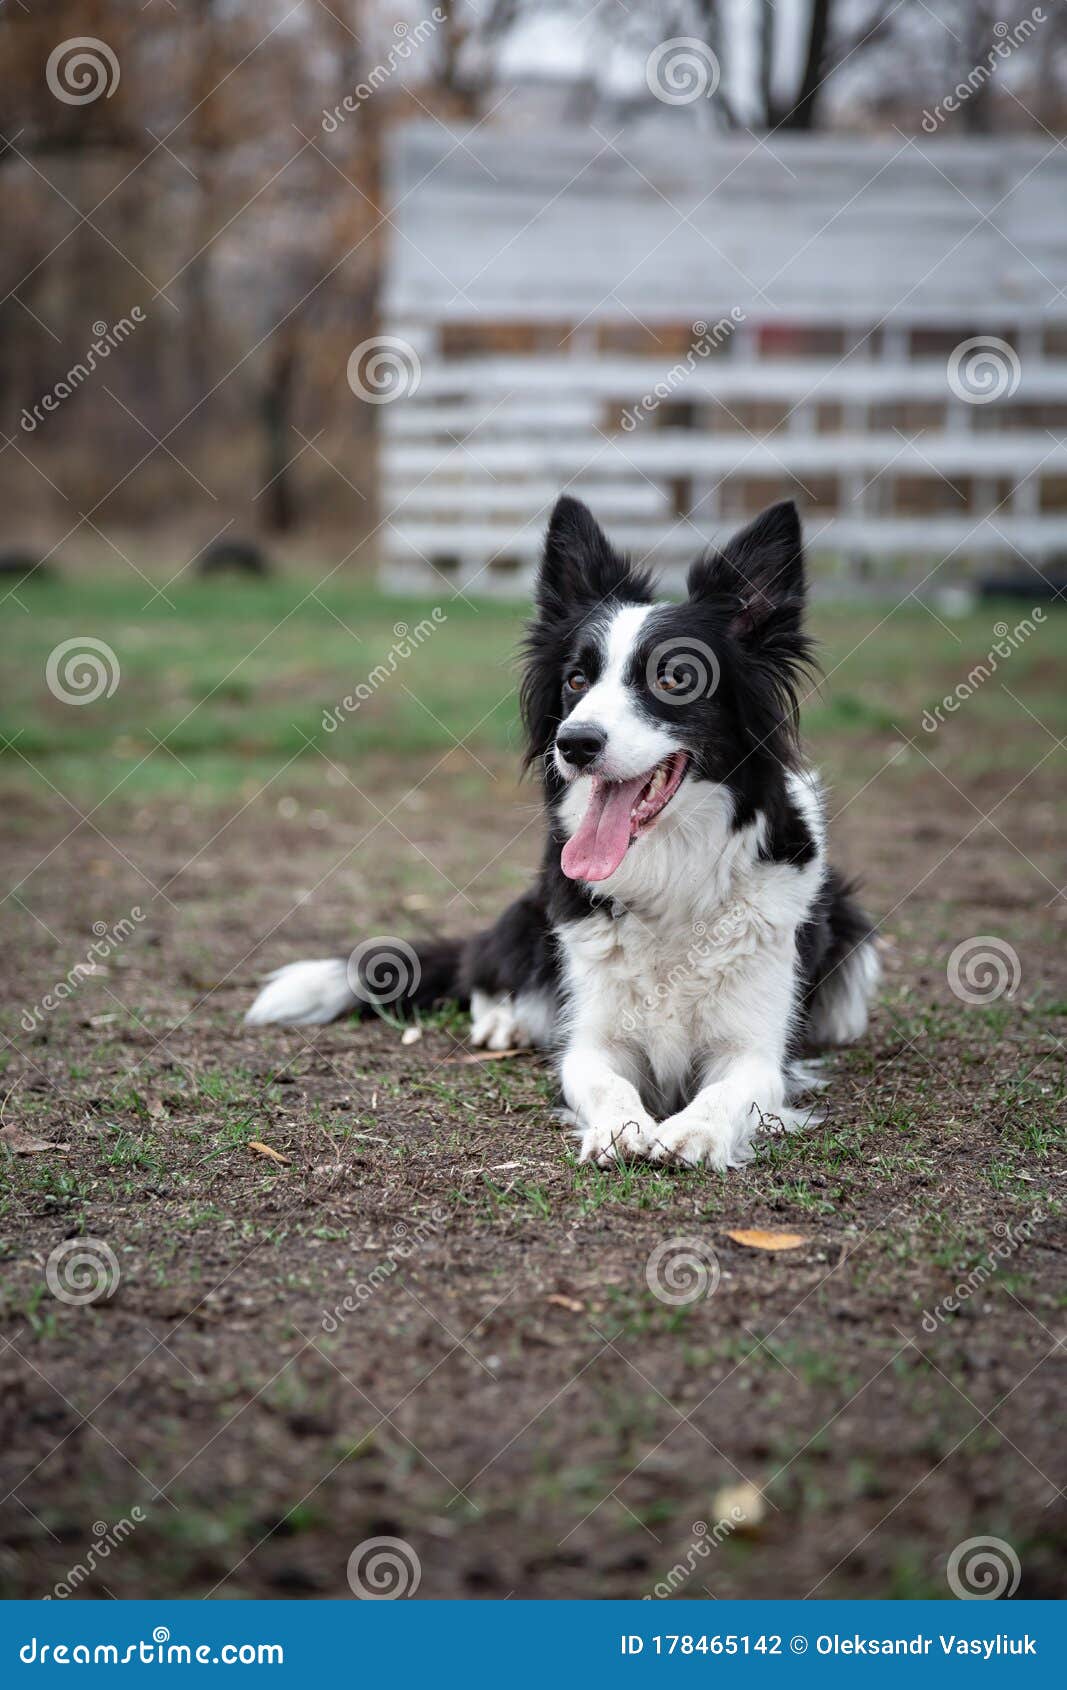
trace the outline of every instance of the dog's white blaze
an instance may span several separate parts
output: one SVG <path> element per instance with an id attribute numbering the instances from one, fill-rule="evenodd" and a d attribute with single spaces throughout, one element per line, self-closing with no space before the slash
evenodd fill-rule
<path id="1" fill-rule="evenodd" d="M 655 607 L 650 605 L 624 605 L 613 611 L 598 638 L 605 658 L 602 673 L 566 719 L 570 723 L 596 725 L 607 734 L 602 772 L 610 780 L 630 779 L 648 771 L 681 746 L 669 728 L 652 723 L 638 708 L 634 690 L 624 681 L 644 623 Z M 588 797 L 588 788 L 579 784 L 565 809 L 565 819 L 573 832 L 580 820 Z M 556 753 L 556 764 L 564 779 L 573 779 L 574 773 Z"/>

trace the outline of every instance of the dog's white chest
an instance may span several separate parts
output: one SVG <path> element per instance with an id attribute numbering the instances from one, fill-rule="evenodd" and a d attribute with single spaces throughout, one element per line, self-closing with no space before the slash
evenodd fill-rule
<path id="1" fill-rule="evenodd" d="M 636 913 L 605 914 L 567 928 L 561 935 L 573 1012 L 584 1021 L 597 1021 L 614 1043 L 629 1044 L 663 1085 L 681 1082 L 697 1056 L 708 1056 L 728 1047 L 750 986 L 750 966 L 771 937 L 767 922 L 758 908 L 740 898 L 698 917 L 682 921 L 648 920 Z"/>

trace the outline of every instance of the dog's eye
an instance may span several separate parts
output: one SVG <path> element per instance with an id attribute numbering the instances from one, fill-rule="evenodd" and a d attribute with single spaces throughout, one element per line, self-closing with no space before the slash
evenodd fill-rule
<path id="1" fill-rule="evenodd" d="M 670 666 L 657 676 L 656 683 L 657 689 L 668 694 L 676 693 L 686 687 L 690 680 L 685 670 L 676 666 Z"/>
<path id="2" fill-rule="evenodd" d="M 587 689 L 589 683 L 585 674 L 580 670 L 575 670 L 566 677 L 566 686 L 571 692 L 580 693 Z"/>

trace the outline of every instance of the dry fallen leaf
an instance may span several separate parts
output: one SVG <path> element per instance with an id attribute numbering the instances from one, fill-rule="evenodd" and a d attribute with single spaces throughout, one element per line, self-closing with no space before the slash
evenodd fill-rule
<path id="1" fill-rule="evenodd" d="M 9 1125 L 0 1129 L 0 1147 L 14 1154 L 27 1154 L 63 1148 L 55 1143 L 37 1138 L 16 1125 Z"/>
<path id="2" fill-rule="evenodd" d="M 261 1141 L 249 1141 L 248 1148 L 253 1151 L 270 1159 L 279 1164 L 290 1165 L 290 1158 Z"/>
<path id="3" fill-rule="evenodd" d="M 575 1313 L 584 1312 L 584 1304 L 576 1299 L 557 1293 L 552 1293 L 545 1298 L 547 1303 L 559 1306 Z"/>
<path id="4" fill-rule="evenodd" d="M 808 1236 L 793 1232 L 756 1229 L 727 1230 L 726 1236 L 735 1242 L 750 1248 L 765 1251 L 778 1251 L 795 1249 L 810 1242 Z"/>
<path id="5" fill-rule="evenodd" d="M 460 1057 L 446 1060 L 462 1065 L 468 1065 L 499 1061 L 513 1058 L 527 1054 L 526 1050 L 519 1048 L 500 1051 L 490 1050 L 480 1051 Z"/>

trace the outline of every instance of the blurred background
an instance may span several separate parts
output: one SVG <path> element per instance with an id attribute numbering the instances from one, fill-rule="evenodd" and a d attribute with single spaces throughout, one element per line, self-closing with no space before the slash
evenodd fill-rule
<path id="1" fill-rule="evenodd" d="M 1051 1595 L 1062 1585 L 1062 1344 L 1062 1252 L 1053 1236 L 1067 1094 L 1067 898 L 1063 886 L 1067 532 L 1067 17 L 1061 0 L 695 0 L 690 4 L 439 0 L 422 8 L 324 0 L 10 0 L 0 6 L 0 599 L 3 910 L 0 1115 L 0 1595 L 345 1595 L 355 1546 L 403 1536 L 422 1562 L 422 1596 L 641 1596 L 692 1559 L 691 1595 L 947 1596 L 961 1549 L 997 1533 L 1021 1596 Z M 418 1025 L 248 1030 L 241 1019 L 268 970 L 376 936 L 475 932 L 529 885 L 543 848 L 537 792 L 519 783 L 518 643 L 546 512 L 563 488 L 585 496 L 614 539 L 677 585 L 687 559 L 770 501 L 795 497 L 805 517 L 823 683 L 804 688 L 803 725 L 826 784 L 835 863 L 859 878 L 883 939 L 886 976 L 869 1037 L 833 1060 L 826 1125 L 768 1143 L 747 1170 L 579 1167 L 541 1061 L 468 1050 L 468 1018 L 447 1007 Z M 695 1228 L 722 1252 L 722 1294 L 682 1309 L 657 1302 L 644 1263 Z M 65 1299 L 52 1271 L 74 1239 L 97 1245 L 117 1276 Z M 136 1545 L 81 1580 L 101 1531 L 137 1520 Z M 322 1323 L 357 1283 L 376 1288 L 348 1323 Z M 795 1250 L 749 1250 L 753 1227 L 799 1234 Z M 718 1542 L 742 1481 L 748 1525 Z"/>
<path id="2" fill-rule="evenodd" d="M 985 0 L 696 0 L 682 5 L 482 0 L 413 7 L 368 0 L 153 1 L 53 0 L 0 13 L 2 251 L 0 325 L 5 572 L 131 562 L 151 575 L 201 568 L 217 543 L 255 542 L 265 559 L 384 570 L 390 584 L 522 592 L 547 504 L 563 484 L 584 495 L 635 551 L 673 569 L 720 526 L 788 493 L 801 502 L 827 577 L 847 584 L 887 575 L 948 585 L 972 565 L 1044 568 L 1067 544 L 1065 243 L 1067 24 L 1062 3 L 1006 9 Z"/>

